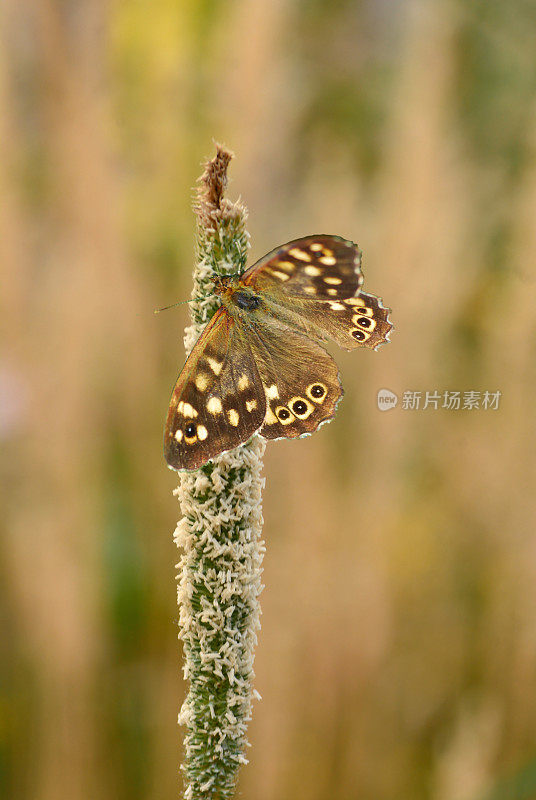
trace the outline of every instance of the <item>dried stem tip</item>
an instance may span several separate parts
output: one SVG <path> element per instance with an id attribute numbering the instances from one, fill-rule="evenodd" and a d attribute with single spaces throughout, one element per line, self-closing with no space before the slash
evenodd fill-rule
<path id="1" fill-rule="evenodd" d="M 201 184 L 198 194 L 198 201 L 195 206 L 195 210 L 201 223 L 214 227 L 214 214 L 222 210 L 222 202 L 228 181 L 227 174 L 228 166 L 234 155 L 231 151 L 216 143 L 216 154 L 213 159 L 206 162 L 205 169 L 199 180 Z"/>

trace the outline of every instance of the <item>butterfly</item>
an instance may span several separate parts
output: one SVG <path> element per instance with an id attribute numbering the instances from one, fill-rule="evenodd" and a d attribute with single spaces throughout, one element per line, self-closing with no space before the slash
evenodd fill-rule
<path id="1" fill-rule="evenodd" d="M 215 276 L 214 285 L 221 304 L 195 345 L 179 376 L 172 394 L 164 434 L 164 454 L 168 465 L 175 470 L 195 470 L 215 456 L 246 442 L 256 431 L 267 439 L 294 438 L 310 434 L 332 418 L 343 393 L 336 364 L 321 344 L 330 338 L 347 350 L 362 346 L 375 349 L 387 340 L 392 324 L 380 298 L 362 291 L 361 251 L 353 242 L 331 235 L 314 235 L 295 240 L 276 248 L 238 276 Z"/>

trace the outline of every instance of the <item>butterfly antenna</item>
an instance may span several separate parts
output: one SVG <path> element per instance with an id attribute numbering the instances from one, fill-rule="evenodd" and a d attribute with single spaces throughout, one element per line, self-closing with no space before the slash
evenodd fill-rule
<path id="1" fill-rule="evenodd" d="M 179 301 L 173 304 L 169 305 L 165 307 L 159 308 L 154 309 L 154 314 L 157 314 L 165 310 L 167 310 L 175 307 L 182 304 L 186 304 L 192 302 L 191 300 L 187 301 Z"/>
<path id="2" fill-rule="evenodd" d="M 178 306 L 179 305 L 193 303 L 198 301 L 198 299 L 193 300 L 189 300 L 179 301 L 173 304 L 169 305 L 165 307 L 154 309 L 154 314 L 157 314 L 161 312 Z M 215 293 L 206 295 L 199 299 L 203 299 L 208 298 L 214 296 Z"/>

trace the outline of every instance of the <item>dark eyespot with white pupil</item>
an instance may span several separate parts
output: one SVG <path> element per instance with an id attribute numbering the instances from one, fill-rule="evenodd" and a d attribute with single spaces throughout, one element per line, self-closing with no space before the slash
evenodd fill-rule
<path id="1" fill-rule="evenodd" d="M 307 410 L 307 405 L 304 401 L 300 400 L 298 400 L 294 402 L 292 407 L 296 414 L 299 415 L 305 414 Z"/>
<path id="2" fill-rule="evenodd" d="M 358 340 L 362 340 L 365 338 L 365 334 L 361 331 L 354 329 L 351 333 L 352 336 Z"/>
<path id="3" fill-rule="evenodd" d="M 316 398 L 320 398 L 324 395 L 325 391 L 323 387 L 318 384 L 316 384 L 311 387 L 311 395 Z"/>
<path id="4" fill-rule="evenodd" d="M 367 317 L 363 317 L 358 320 L 358 323 L 361 327 L 365 328 L 369 328 L 371 324 L 371 320 Z"/>
<path id="5" fill-rule="evenodd" d="M 279 411 L 278 415 L 281 420 L 285 420 L 289 418 L 290 417 L 290 413 L 286 408 L 285 410 L 284 408 Z"/>
<path id="6" fill-rule="evenodd" d="M 185 436 L 189 438 L 195 437 L 196 433 L 196 425 L 192 423 L 191 423 L 186 426 L 185 431 Z"/>

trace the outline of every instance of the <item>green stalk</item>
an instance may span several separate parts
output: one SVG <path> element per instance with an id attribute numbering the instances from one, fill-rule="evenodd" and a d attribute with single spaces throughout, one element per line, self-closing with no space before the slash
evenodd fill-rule
<path id="1" fill-rule="evenodd" d="M 180 636 L 184 646 L 184 674 L 189 683 L 189 690 L 179 715 L 179 723 L 186 725 L 184 770 L 185 782 L 184 800 L 224 800 L 233 796 L 239 765 L 246 762 L 247 724 L 251 718 L 252 695 L 259 697 L 252 687 L 254 651 L 259 626 L 262 562 L 264 551 L 261 503 L 264 480 L 261 476 L 265 440 L 255 435 L 249 442 L 217 457 L 195 472 L 180 473 L 180 482 L 176 491 L 183 516 L 177 527 L 175 541 L 183 551 L 179 564 L 178 602 L 180 607 Z M 245 268 L 249 239 L 245 226 L 246 208 L 224 198 L 231 153 L 218 145 L 216 156 L 206 164 L 195 208 L 197 219 L 197 260 L 191 306 L 192 324 L 185 332 L 185 346 L 188 353 L 218 306 L 216 297 L 207 297 L 213 290 L 213 274 L 242 272 Z"/>

